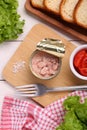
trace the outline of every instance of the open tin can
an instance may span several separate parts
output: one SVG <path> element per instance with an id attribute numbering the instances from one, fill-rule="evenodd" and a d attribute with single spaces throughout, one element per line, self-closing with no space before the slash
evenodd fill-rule
<path id="1" fill-rule="evenodd" d="M 62 61 L 63 56 L 64 58 L 65 51 L 65 47 L 64 43 L 61 42 L 63 41 L 56 39 L 46 38 L 44 39 L 38 43 L 37 44 L 36 49 L 31 55 L 29 63 L 30 69 L 34 76 L 35 76 L 40 79 L 45 79 L 45 80 L 54 78 L 54 77 L 58 75 L 61 69 Z"/>

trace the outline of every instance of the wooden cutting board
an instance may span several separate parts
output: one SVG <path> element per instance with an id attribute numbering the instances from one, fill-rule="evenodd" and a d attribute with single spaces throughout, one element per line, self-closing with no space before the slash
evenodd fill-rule
<path id="1" fill-rule="evenodd" d="M 41 24 L 38 24 L 34 26 L 25 38 L 24 40 L 14 54 L 8 62 L 3 71 L 3 76 L 8 83 L 9 83 L 14 87 L 20 85 L 22 85 L 34 83 L 42 83 L 47 86 L 49 87 L 64 86 L 76 85 L 80 84 L 87 83 L 87 81 L 83 81 L 78 79 L 74 76 L 70 70 L 69 65 L 69 61 L 70 55 L 73 50 L 76 46 L 69 42 L 67 40 L 60 36 L 55 32 L 51 29 L 49 28 L 45 25 Z M 62 65 L 60 73 L 58 76 L 50 80 L 45 80 L 47 81 L 41 80 L 33 76 L 30 70 L 29 65 L 29 59 L 32 53 L 36 48 L 36 44 L 44 38 L 56 38 L 61 40 L 65 43 L 66 47 L 66 52 L 64 57 L 62 60 Z M 65 95 L 69 94 L 67 93 L 69 92 L 58 92 L 54 93 L 49 93 L 39 97 L 33 98 L 33 100 L 34 100 L 43 106 L 46 106 L 56 100 L 57 100 Z"/>

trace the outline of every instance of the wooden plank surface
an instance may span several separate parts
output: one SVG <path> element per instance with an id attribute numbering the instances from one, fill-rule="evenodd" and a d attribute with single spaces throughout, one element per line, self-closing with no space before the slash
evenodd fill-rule
<path id="1" fill-rule="evenodd" d="M 69 66 L 69 61 L 70 55 L 73 50 L 76 46 L 69 42 L 67 40 L 60 36 L 55 32 L 51 29 L 46 26 L 47 25 L 40 24 L 36 24 L 31 30 L 25 38 L 23 42 L 21 43 L 19 47 L 11 58 L 8 62 L 3 71 L 3 75 L 4 79 L 14 87 L 20 85 L 22 85 L 34 83 L 42 83 L 49 87 L 64 86 L 77 85 L 87 83 L 87 81 L 83 81 L 78 79 L 72 74 L 70 69 Z M 44 38 L 56 38 L 62 40 L 66 46 L 66 52 L 64 57 L 62 60 L 62 65 L 60 73 L 58 76 L 50 80 L 46 80 L 46 81 L 38 79 L 32 75 L 32 74 L 29 67 L 29 59 L 32 53 L 36 48 L 36 44 Z M 43 106 L 46 106 L 56 100 L 68 94 L 68 92 L 58 92 L 54 93 L 49 93 L 40 97 L 33 98 L 33 100 L 34 100 L 39 103 Z M 15 69 L 15 73 L 14 71 Z"/>
<path id="2" fill-rule="evenodd" d="M 56 16 L 53 15 L 48 13 L 48 12 L 36 9 L 37 8 L 33 8 L 30 2 L 30 0 L 26 0 L 25 4 L 25 8 L 28 12 L 33 14 L 38 17 L 56 27 L 62 29 L 60 30 L 67 32 L 65 33 L 72 34 L 70 35 L 77 37 L 75 38 L 79 38 L 79 39 L 84 41 L 87 42 L 87 29 L 82 28 L 79 26 L 78 25 L 69 23 L 61 19 L 60 17 Z"/>

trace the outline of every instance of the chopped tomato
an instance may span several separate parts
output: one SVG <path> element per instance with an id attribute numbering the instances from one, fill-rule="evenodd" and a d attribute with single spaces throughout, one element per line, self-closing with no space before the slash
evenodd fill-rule
<path id="1" fill-rule="evenodd" d="M 85 50 L 82 50 L 80 51 L 75 55 L 74 60 L 74 66 L 76 67 L 81 66 L 81 63 L 84 56 L 85 56 L 86 52 Z"/>
<path id="2" fill-rule="evenodd" d="M 79 71 L 80 74 L 84 76 L 87 76 L 87 68 L 80 68 Z"/>
<path id="3" fill-rule="evenodd" d="M 87 55 L 84 57 L 83 58 L 82 62 L 81 65 L 82 63 L 82 68 L 87 68 Z"/>
<path id="4" fill-rule="evenodd" d="M 84 49 L 80 51 L 75 55 L 73 65 L 74 63 L 75 68 L 81 75 L 86 76 L 87 76 L 87 49 Z"/>

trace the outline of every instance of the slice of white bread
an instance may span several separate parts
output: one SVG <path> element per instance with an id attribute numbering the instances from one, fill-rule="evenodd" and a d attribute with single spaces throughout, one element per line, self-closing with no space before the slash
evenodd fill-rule
<path id="1" fill-rule="evenodd" d="M 76 6 L 79 1 L 80 0 L 63 0 L 60 6 L 60 14 L 63 20 L 73 23 L 74 21 L 74 16 L 73 18 L 74 10 Z"/>
<path id="2" fill-rule="evenodd" d="M 44 0 L 44 5 L 46 9 L 47 10 L 52 13 L 59 15 L 59 7 L 62 0 Z"/>
<path id="3" fill-rule="evenodd" d="M 87 0 L 80 0 L 78 4 L 75 9 L 74 17 L 77 24 L 87 29 Z"/>
<path id="4" fill-rule="evenodd" d="M 44 9 L 43 1 L 45 0 L 30 0 L 32 6 L 39 9 Z"/>

